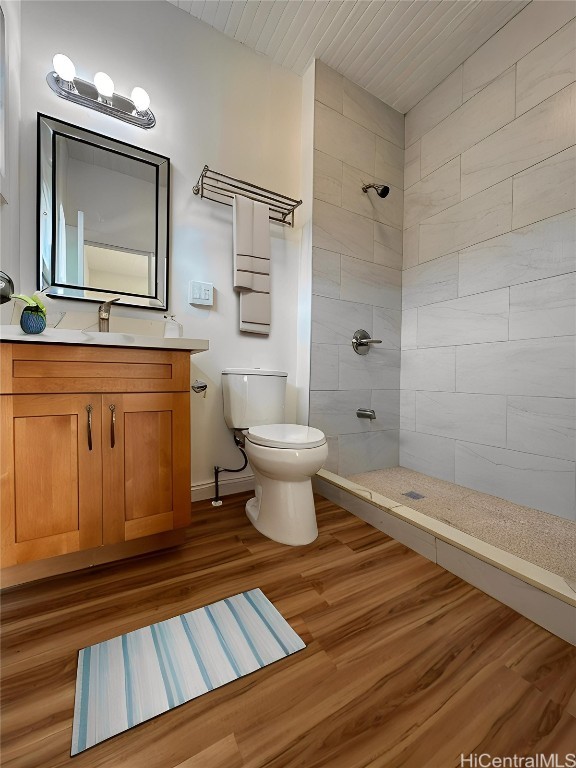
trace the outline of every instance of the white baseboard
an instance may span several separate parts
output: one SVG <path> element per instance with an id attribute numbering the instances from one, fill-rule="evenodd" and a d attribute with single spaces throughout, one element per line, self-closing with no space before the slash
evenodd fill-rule
<path id="1" fill-rule="evenodd" d="M 219 480 L 219 492 L 220 496 L 224 496 L 232 494 L 254 490 L 255 484 L 254 475 L 237 478 L 228 478 Z M 204 482 L 192 486 L 191 491 L 191 499 L 193 502 L 212 498 L 215 496 L 215 487 L 214 482 Z"/>

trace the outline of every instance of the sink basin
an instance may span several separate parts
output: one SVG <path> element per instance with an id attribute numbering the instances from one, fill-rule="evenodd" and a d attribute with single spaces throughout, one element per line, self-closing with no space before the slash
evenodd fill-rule
<path id="1" fill-rule="evenodd" d="M 83 345 L 163 349 L 188 350 L 193 353 L 209 350 L 209 341 L 205 339 L 175 338 L 166 338 L 114 332 L 105 332 L 47 328 L 40 334 L 35 335 L 25 334 L 19 325 L 2 325 L 0 329 L 0 340 L 12 342 Z"/>

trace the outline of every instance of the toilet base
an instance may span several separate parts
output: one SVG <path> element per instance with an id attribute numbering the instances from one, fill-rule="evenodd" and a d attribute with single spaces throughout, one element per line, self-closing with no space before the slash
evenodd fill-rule
<path id="1" fill-rule="evenodd" d="M 246 514 L 253 526 L 266 537 L 277 542 L 293 546 L 299 546 L 311 543 L 318 537 L 318 531 L 312 490 L 311 477 L 298 481 L 279 481 L 263 478 L 265 483 L 256 486 L 256 495 L 246 503 Z"/>

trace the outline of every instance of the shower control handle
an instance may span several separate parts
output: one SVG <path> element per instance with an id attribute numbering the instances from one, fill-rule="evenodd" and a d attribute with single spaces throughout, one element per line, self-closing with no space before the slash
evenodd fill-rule
<path id="1" fill-rule="evenodd" d="M 363 355 L 367 355 L 371 344 L 378 344 L 382 343 L 382 340 L 374 339 L 371 338 L 369 333 L 363 329 L 359 329 L 354 334 L 352 341 L 353 350 L 358 354 Z"/>

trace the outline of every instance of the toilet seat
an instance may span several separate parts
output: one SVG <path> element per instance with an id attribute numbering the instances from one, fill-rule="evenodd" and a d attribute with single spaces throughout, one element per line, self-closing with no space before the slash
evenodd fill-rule
<path id="1" fill-rule="evenodd" d="M 326 443 L 326 437 L 321 430 L 308 426 L 293 424 L 273 424 L 250 427 L 246 433 L 246 439 L 255 444 L 267 447 L 283 449 L 309 449 L 318 447 Z"/>

